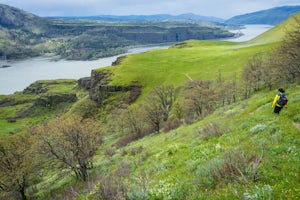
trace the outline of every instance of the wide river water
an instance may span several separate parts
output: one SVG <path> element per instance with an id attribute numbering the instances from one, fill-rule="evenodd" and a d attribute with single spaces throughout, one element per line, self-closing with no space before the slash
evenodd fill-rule
<path id="1" fill-rule="evenodd" d="M 84 77 L 90 76 L 92 69 L 109 66 L 121 55 L 119 55 L 91 61 L 73 61 L 61 59 L 57 60 L 56 57 L 37 57 L 37 58 L 8 62 L 0 60 L 0 67 L 4 65 L 8 65 L 11 67 L 0 68 L 0 94 L 11 94 L 17 91 L 21 91 L 29 85 L 34 82 L 38 80 L 61 79 L 78 79 Z M 226 39 L 226 41 L 231 41 L 240 42 L 249 40 L 272 28 L 272 26 L 264 25 L 247 25 L 245 29 L 241 29 L 233 32 L 242 32 L 244 35 L 240 37 L 231 39 Z M 169 45 L 162 45 L 143 47 L 134 48 L 129 50 L 126 54 L 121 54 L 123 55 L 140 53 L 155 49 L 165 49 L 171 46 Z"/>

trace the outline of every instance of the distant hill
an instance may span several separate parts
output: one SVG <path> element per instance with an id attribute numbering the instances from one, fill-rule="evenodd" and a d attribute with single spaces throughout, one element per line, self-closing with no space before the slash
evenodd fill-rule
<path id="1" fill-rule="evenodd" d="M 94 20 L 115 21 L 136 21 L 140 22 L 145 21 L 164 21 L 185 20 L 192 20 L 210 22 L 224 22 L 224 19 L 213 17 L 204 16 L 198 15 L 191 13 L 184 13 L 186 14 L 176 15 L 163 14 L 151 15 L 129 15 L 125 16 L 109 15 L 86 16 L 86 17 L 79 16 L 69 17 L 47 17 L 50 19 L 54 19 L 52 18 L 59 19 L 87 19 Z"/>
<path id="2" fill-rule="evenodd" d="M 42 32 L 43 28 L 48 25 L 48 20 L 37 16 L 17 8 L 2 4 L 0 4 L 0 26 L 1 28 L 14 29 L 19 29 L 28 31 L 34 33 L 38 33 Z"/>
<path id="3" fill-rule="evenodd" d="M 170 16 L 159 15 L 155 16 L 129 16 L 123 19 L 124 21 L 116 24 L 110 21 L 96 20 L 92 20 L 93 16 L 82 19 L 77 17 L 71 18 L 61 18 L 49 19 L 40 17 L 26 12 L 20 9 L 5 5 L 0 4 L 0 59 L 10 60 L 52 54 L 60 55 L 62 58 L 78 60 L 90 60 L 120 54 L 125 52 L 128 46 L 178 42 L 191 39 L 206 40 L 233 37 L 233 34 L 212 22 L 205 22 L 205 24 L 189 20 L 201 17 L 191 14 L 185 14 L 181 16 L 177 16 L 172 18 L 184 19 L 188 20 L 169 21 Z M 148 21 L 134 21 L 134 19 L 143 19 Z M 108 18 L 113 20 L 115 18 L 109 15 Z M 93 17 L 98 19 L 103 19 L 101 17 Z M 150 23 L 149 19 L 153 19 Z"/>
<path id="4" fill-rule="evenodd" d="M 278 7 L 266 10 L 240 15 L 236 16 L 225 21 L 225 23 L 232 24 L 264 24 L 275 25 L 287 19 L 294 14 L 298 12 L 300 12 L 300 6 L 284 6 L 282 7 Z"/>
<path id="5" fill-rule="evenodd" d="M 9 6 L 0 3 L 0 59 L 14 59 L 18 58 L 38 56 L 43 51 L 39 45 L 39 44 L 44 43 L 47 41 L 45 33 L 48 31 L 49 23 L 50 21 L 32 14 L 24 11 L 20 9 Z"/>

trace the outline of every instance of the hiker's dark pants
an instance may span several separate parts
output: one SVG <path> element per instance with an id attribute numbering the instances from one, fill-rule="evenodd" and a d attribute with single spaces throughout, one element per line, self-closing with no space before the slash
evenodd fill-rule
<path id="1" fill-rule="evenodd" d="M 274 111 L 274 113 L 279 114 L 279 113 L 283 107 L 275 106 Z"/>

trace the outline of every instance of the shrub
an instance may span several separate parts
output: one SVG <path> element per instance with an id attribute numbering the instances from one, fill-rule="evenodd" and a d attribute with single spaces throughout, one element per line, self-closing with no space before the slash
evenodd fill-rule
<path id="1" fill-rule="evenodd" d="M 133 184 L 130 189 L 130 190 L 127 194 L 127 199 L 130 200 L 149 200 L 150 198 L 148 189 L 149 185 L 150 173 L 149 174 L 148 170 L 144 170 L 139 174 L 133 177 L 132 178 Z"/>
<path id="2" fill-rule="evenodd" d="M 125 136 L 118 141 L 117 141 L 116 145 L 119 147 L 125 146 L 130 143 L 134 141 L 142 138 L 154 132 L 155 131 L 151 128 L 147 128 L 143 129 L 141 133 L 139 135 L 133 134 L 129 134 Z"/>
<path id="3" fill-rule="evenodd" d="M 273 190 L 271 186 L 269 185 L 264 185 L 263 187 L 259 187 L 255 185 L 252 191 L 248 191 L 243 194 L 245 200 L 271 200 L 272 198 L 272 194 Z"/>
<path id="4" fill-rule="evenodd" d="M 110 200 L 123 200 L 127 199 L 127 193 L 129 190 L 129 188 L 125 180 L 128 177 L 130 177 L 131 170 L 131 166 L 130 161 L 126 160 L 123 160 L 119 165 L 116 171 L 115 172 L 110 174 L 105 177 L 101 178 L 101 180 L 98 184 L 97 192 L 93 198 L 93 199 Z"/>
<path id="5" fill-rule="evenodd" d="M 251 128 L 250 129 L 250 133 L 254 134 L 264 131 L 266 127 L 266 125 L 262 124 L 257 124 L 257 125 Z"/>
<path id="6" fill-rule="evenodd" d="M 105 152 L 104 152 L 107 157 L 111 157 L 116 154 L 116 149 L 112 147 L 109 147 L 105 149 Z"/>
<path id="7" fill-rule="evenodd" d="M 104 178 L 103 178 L 99 184 L 99 187 L 97 192 L 94 198 L 104 200 L 119 200 L 126 199 L 127 188 L 126 187 L 123 181 L 119 180 L 118 179 L 117 177 L 110 175 Z"/>
<path id="8" fill-rule="evenodd" d="M 123 156 L 129 154 L 133 156 L 134 156 L 142 152 L 143 151 L 143 147 L 141 146 L 137 147 L 133 147 L 129 149 L 123 149 L 122 154 Z"/>
<path id="9" fill-rule="evenodd" d="M 172 145 L 168 147 L 167 151 L 167 155 L 170 156 L 175 154 L 178 150 L 178 146 L 176 145 Z"/>
<path id="10" fill-rule="evenodd" d="M 197 172 L 197 176 L 202 178 L 195 181 L 201 186 L 215 187 L 215 185 L 222 181 L 229 182 L 235 182 L 242 183 L 255 182 L 259 179 L 257 171 L 261 163 L 262 159 L 262 155 L 258 155 L 251 153 L 247 153 L 244 151 L 231 151 L 233 152 L 228 152 L 223 155 L 221 159 L 214 160 L 207 164 L 210 166 L 199 166 Z"/>
<path id="11" fill-rule="evenodd" d="M 293 121 L 299 123 L 300 121 L 300 114 L 296 115 L 293 119 Z"/>
<path id="12" fill-rule="evenodd" d="M 220 125 L 215 122 L 213 122 L 203 125 L 202 129 L 199 132 L 199 134 L 203 136 L 204 139 L 208 139 L 212 137 L 218 137 L 224 134 L 224 132 L 221 128 Z"/>
<path id="13" fill-rule="evenodd" d="M 125 101 L 126 104 L 130 104 L 136 101 L 136 99 L 140 96 L 142 87 L 137 85 L 138 86 L 133 86 L 128 97 Z"/>
<path id="14" fill-rule="evenodd" d="M 193 190 L 194 186 L 193 187 L 192 183 L 181 180 L 178 180 L 178 182 L 173 189 L 171 195 L 171 199 L 174 200 L 183 200 L 188 198 L 189 194 L 191 194 Z"/>
<path id="15" fill-rule="evenodd" d="M 223 162 L 219 169 L 218 169 L 214 175 L 217 179 L 221 179 L 220 180 L 224 178 L 233 181 L 244 183 L 253 181 L 254 182 L 258 180 L 257 173 L 258 168 L 260 165 L 263 156 L 259 156 L 254 154 L 249 154 L 244 151 L 240 152 L 235 151 L 233 152 L 225 153 L 223 156 Z"/>
<path id="16" fill-rule="evenodd" d="M 90 118 L 98 114 L 99 110 L 97 103 L 89 99 L 84 99 L 78 102 L 71 108 L 70 113 L 71 114 L 75 114 L 82 117 L 83 118 Z"/>
<path id="17" fill-rule="evenodd" d="M 180 127 L 181 124 L 179 119 L 175 118 L 177 119 L 169 120 L 163 123 L 163 128 L 164 132 L 168 132 L 169 131 L 177 128 Z"/>
<path id="18" fill-rule="evenodd" d="M 174 188 L 174 184 L 170 183 L 165 180 L 160 180 L 159 183 L 149 190 L 150 199 L 163 200 L 171 200 L 172 198 L 172 188 Z"/>
<path id="19" fill-rule="evenodd" d="M 119 147 L 125 146 L 130 143 L 138 139 L 139 138 L 135 135 L 133 134 L 129 134 L 123 137 L 117 141 L 116 146 Z"/>

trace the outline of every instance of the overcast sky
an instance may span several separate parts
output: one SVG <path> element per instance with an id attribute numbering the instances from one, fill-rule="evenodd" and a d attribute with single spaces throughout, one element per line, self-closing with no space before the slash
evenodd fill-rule
<path id="1" fill-rule="evenodd" d="M 19 8 L 39 16 L 80 16 L 103 15 L 109 14 L 114 15 L 139 15 L 162 14 L 172 14 L 174 15 L 186 13 L 192 13 L 205 16 L 212 16 L 226 19 L 238 15 L 286 5 L 300 5 L 300 0 L 0 0 L 0 3 L 5 4 Z"/>

